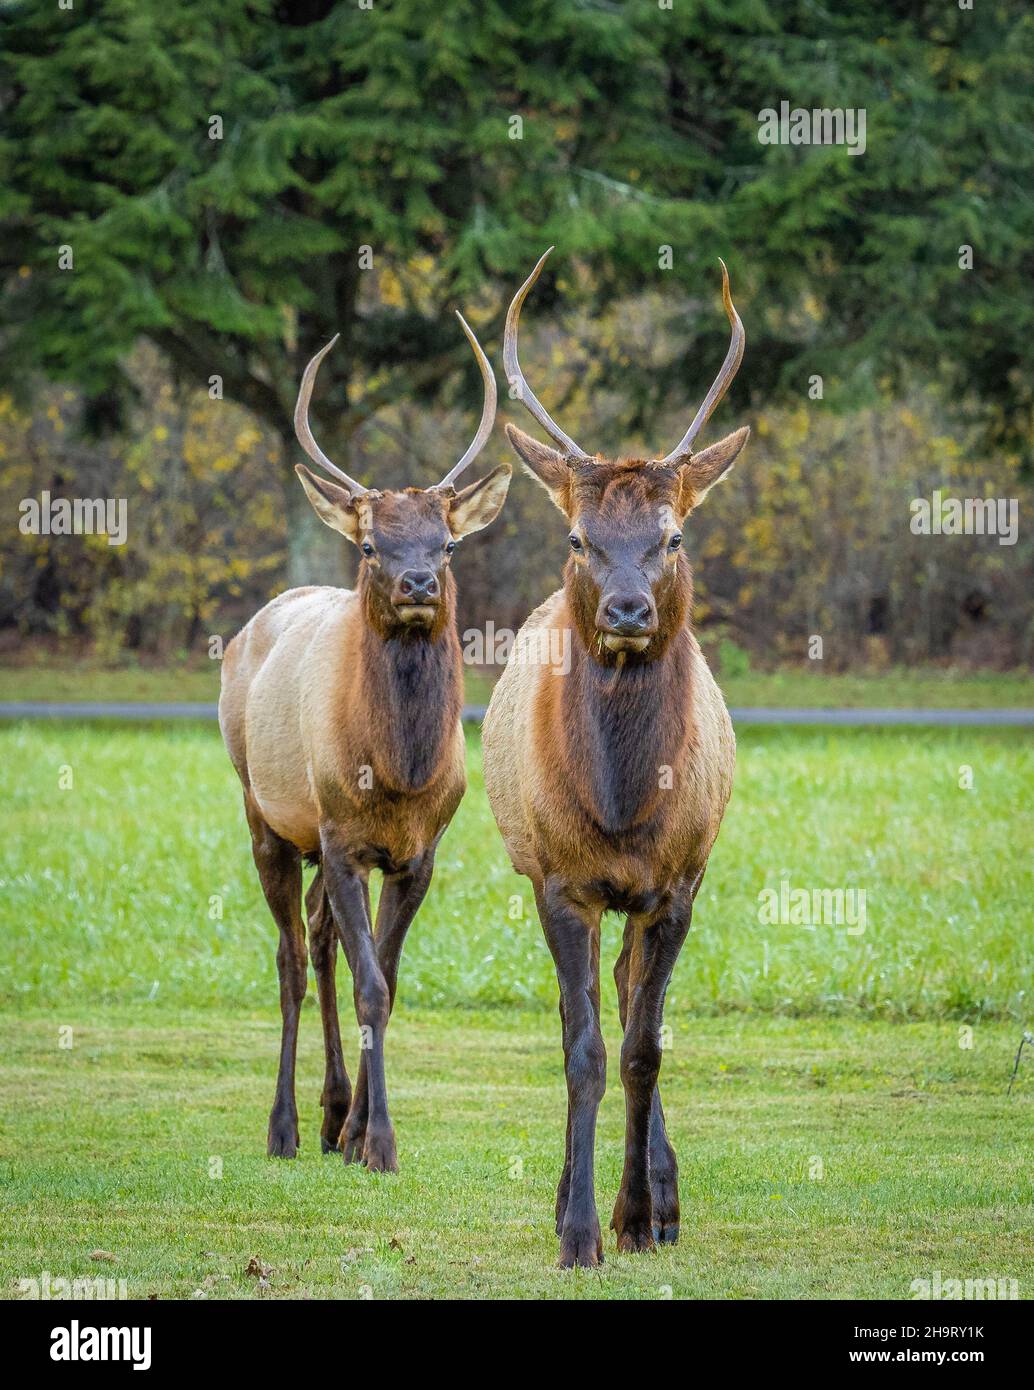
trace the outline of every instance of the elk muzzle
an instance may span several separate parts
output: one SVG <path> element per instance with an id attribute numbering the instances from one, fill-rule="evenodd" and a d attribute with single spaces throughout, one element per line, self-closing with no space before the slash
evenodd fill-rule
<path id="1" fill-rule="evenodd" d="M 651 590 L 612 587 L 601 596 L 596 615 L 596 627 L 605 646 L 612 651 L 643 651 L 657 630 L 658 621 L 656 605 Z"/>
<path id="2" fill-rule="evenodd" d="M 406 623 L 429 624 L 434 621 L 441 599 L 441 589 L 437 575 L 433 571 L 412 569 L 400 575 L 393 586 L 392 603 L 400 618 Z"/>

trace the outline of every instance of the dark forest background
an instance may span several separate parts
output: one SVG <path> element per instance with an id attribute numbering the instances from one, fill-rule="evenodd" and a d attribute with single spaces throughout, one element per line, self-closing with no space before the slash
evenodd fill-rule
<path id="1" fill-rule="evenodd" d="M 462 307 L 500 373 L 502 415 L 528 427 L 501 380 L 501 325 L 510 296 L 548 244 L 558 247 L 525 310 L 522 362 L 542 399 L 584 448 L 652 455 L 673 447 L 715 374 L 728 342 L 716 258 L 725 257 L 749 343 L 743 367 L 706 438 L 749 422 L 754 437 L 729 481 L 710 495 L 686 537 L 697 575 L 697 626 L 762 664 L 804 658 L 809 634 L 823 634 L 832 666 L 931 661 L 1006 668 L 1034 659 L 1032 501 L 1034 366 L 1034 18 L 1022 3 L 842 3 L 556 0 L 241 3 L 237 0 L 76 0 L 74 7 L 12 2 L 0 8 L 0 641 L 8 655 L 34 643 L 89 648 L 106 659 L 192 660 L 290 582 L 347 582 L 354 557 L 312 517 L 293 472 L 292 408 L 304 362 L 337 331 L 342 339 L 323 365 L 312 416 L 318 439 L 347 471 L 380 487 L 436 481 L 467 444 L 481 403 L 477 370 L 452 311 Z M 544 494 L 521 476 L 500 521 L 458 556 L 463 627 L 515 623 L 556 584 L 565 532 Z M 129 542 L 19 534 L 19 502 L 41 495 L 127 498 Z M 986 536 L 914 537 L 909 502 L 933 494 L 1019 499 L 1018 544 Z M 793 107 L 864 108 L 867 147 L 760 144 L 758 113 L 785 100 Z M 474 472 L 509 456 L 500 427 Z"/>

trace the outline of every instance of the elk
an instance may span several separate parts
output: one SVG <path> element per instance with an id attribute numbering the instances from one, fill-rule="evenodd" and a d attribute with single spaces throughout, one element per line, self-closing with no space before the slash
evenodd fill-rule
<path id="1" fill-rule="evenodd" d="M 307 983 L 307 949 L 301 910 L 303 858 L 318 869 L 305 897 L 308 932 L 321 1012 L 325 1053 L 321 1147 L 378 1171 L 397 1171 L 396 1143 L 386 1096 L 384 1046 L 404 940 L 430 884 L 436 848 L 466 789 L 465 748 L 461 725 L 462 663 L 455 623 L 455 585 L 449 562 L 459 540 L 492 522 L 505 501 L 511 470 L 507 463 L 458 491 L 454 483 L 483 448 L 493 428 L 496 405 L 495 376 L 472 330 L 459 316 L 482 373 L 484 400 L 480 424 L 470 447 L 436 487 L 381 491 L 362 486 L 324 456 L 309 427 L 309 404 L 319 365 L 336 338 L 312 358 L 303 374 L 294 417 L 297 438 L 310 459 L 339 484 L 297 464 L 296 471 L 319 518 L 359 547 L 360 558 L 355 590 L 315 586 L 287 590 L 259 611 L 225 649 L 218 716 L 224 741 L 240 780 L 258 877 L 277 928 L 282 1038 L 267 1147 L 270 1156 L 295 1157 L 299 1144 L 294 1070 L 299 1014 Z M 345 1068 L 338 1020 L 335 973 L 338 937 L 350 968 L 362 1048 L 354 1095 Z M 375 928 L 371 924 L 369 877 L 373 869 L 384 875 Z"/>
<path id="2" fill-rule="evenodd" d="M 589 456 L 553 422 L 526 382 L 517 359 L 517 330 L 522 303 L 541 272 L 548 250 L 514 297 L 505 324 L 504 369 L 514 394 L 557 446 L 548 447 L 508 423 L 510 445 L 568 520 L 570 551 L 560 588 L 528 618 L 495 690 L 483 726 L 483 761 L 487 794 L 515 870 L 531 880 L 543 930 L 557 969 L 568 1106 L 565 1157 L 555 1204 L 561 1266 L 596 1266 L 604 1256 L 594 1188 L 596 1115 L 606 1086 L 606 1055 L 600 1027 L 600 921 L 605 910 L 625 915 L 623 945 L 614 970 L 623 1035 L 620 1067 L 626 1106 L 624 1169 L 612 1219 L 620 1252 L 646 1251 L 677 1240 L 679 1228 L 677 1169 L 657 1086 L 663 1005 L 670 975 L 689 929 L 693 904 L 731 792 L 736 743 L 727 710 L 691 628 L 692 575 L 682 542 L 685 522 L 713 484 L 726 474 L 749 437 L 747 427 L 696 453 L 690 445 L 729 387 L 742 359 L 745 337 L 722 262 L 724 307 L 731 326 L 731 345 L 717 378 L 678 446 L 659 460 Z M 520 657 L 527 651 L 551 654 L 533 662 Z"/>

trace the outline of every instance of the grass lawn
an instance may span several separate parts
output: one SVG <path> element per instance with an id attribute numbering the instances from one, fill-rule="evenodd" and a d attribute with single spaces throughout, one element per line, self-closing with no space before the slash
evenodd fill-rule
<path id="1" fill-rule="evenodd" d="M 555 980 L 526 884 L 509 869 L 483 793 L 478 736 L 469 737 L 471 788 L 441 848 L 435 881 L 408 943 L 387 1053 L 402 1173 L 375 1176 L 318 1153 L 319 1021 L 310 987 L 298 1071 L 303 1154 L 295 1164 L 266 1160 L 264 1146 L 279 1032 L 273 927 L 256 883 L 236 782 L 213 726 L 0 725 L 0 1040 L 1 1297 L 36 1276 L 126 1278 L 131 1294 L 241 1296 L 852 1297 L 908 1298 L 914 1278 L 1017 1278 L 1024 1298 L 1034 1275 L 1034 1177 L 1029 1163 L 1034 1060 L 1026 1054 L 1011 1098 L 1005 1094 L 1034 978 L 1032 804 L 1034 742 L 1024 730 L 742 730 L 736 788 L 668 998 L 664 1098 L 683 1171 L 683 1242 L 649 1257 L 618 1256 L 610 1235 L 600 1273 L 559 1273 L 550 1215 L 562 1151 L 564 1091 Z M 758 895 L 786 880 L 795 887 L 866 890 L 865 930 L 761 921 Z M 618 1034 L 609 975 L 621 924 L 605 921 L 605 1031 L 612 1064 L 597 1161 L 598 1202 L 605 1227 L 619 1180 L 623 1104 L 616 1069 Z M 251 1255 L 273 1268 L 267 1289 L 244 1272 Z M 340 969 L 344 1018 L 350 990 Z"/>
<path id="2" fill-rule="evenodd" d="M 932 668 L 894 668 L 886 672 L 850 674 L 824 673 L 819 662 L 805 667 L 718 677 L 729 706 L 814 707 L 928 707 L 945 708 L 1034 707 L 1034 674 L 1021 672 L 998 673 Z M 0 701 L 217 701 L 219 690 L 219 664 L 213 660 L 200 667 L 174 666 L 155 668 L 128 666 L 110 669 L 88 660 L 59 662 L 50 656 L 44 660 L 8 665 L 0 671 Z M 491 696 L 493 678 L 481 671 L 468 668 L 465 673 L 466 697 L 470 704 L 486 704 Z"/>
<path id="3" fill-rule="evenodd" d="M 109 668 L 84 661 L 71 663 L 43 662 L 24 665 L 9 665 L 0 670 L 0 701 L 160 702 L 164 701 L 215 702 L 219 695 L 219 666 L 214 662 L 201 668 L 174 667 L 154 668 L 132 666 Z"/>
<path id="4" fill-rule="evenodd" d="M 939 708 L 1034 707 L 1034 676 L 1028 673 L 962 672 L 949 669 L 895 668 L 882 673 L 824 674 L 811 663 L 807 669 L 786 669 L 773 672 L 751 672 L 718 678 L 729 707 L 898 707 Z"/>
<path id="5" fill-rule="evenodd" d="M 803 1013 L 852 1013 L 889 1018 L 1023 1018 L 1034 972 L 1033 738 L 1024 729 L 748 729 L 741 730 L 735 791 L 697 903 L 692 930 L 669 991 L 669 1010 L 702 1013 L 749 1010 Z M 273 928 L 254 871 L 237 783 L 214 725 L 167 727 L 22 723 L 0 727 L 0 882 L 6 919 L 19 924 L 0 949 L 0 1006 L 155 1002 L 183 1007 L 268 1007 L 276 998 Z M 470 790 L 442 843 L 433 886 L 405 950 L 404 987 L 413 1003 L 440 1006 L 554 1006 L 556 984 L 527 881 L 512 873 L 483 792 L 478 735 L 470 733 Z M 792 889 L 865 892 L 865 923 L 814 926 L 764 921 L 765 890 L 780 894 L 784 882 Z M 620 922 L 605 919 L 603 958 L 612 963 L 619 951 Z"/>
<path id="6" fill-rule="evenodd" d="M 1022 1299 L 1034 1288 L 1034 1182 L 1030 1162 L 1034 1068 L 1005 1096 L 1018 1030 L 1004 1025 L 981 1025 L 964 1051 L 955 1025 L 733 1017 L 677 1022 L 663 1068 L 665 1105 L 682 1172 L 682 1239 L 647 1256 L 619 1256 L 608 1231 L 602 1270 L 560 1272 L 550 1214 L 562 1155 L 565 1088 L 555 1014 L 398 1009 L 389 1034 L 389 1079 L 402 1169 L 397 1176 L 375 1175 L 319 1153 L 317 1104 L 322 1071 L 317 1010 L 311 999 L 303 1017 L 298 1089 L 303 1149 L 295 1162 L 266 1159 L 263 1146 L 279 1035 L 273 1012 L 168 1013 L 156 1008 L 98 1009 L 90 1002 L 2 1022 L 0 1161 L 4 1176 L 0 1296 L 13 1297 L 22 1277 L 124 1277 L 132 1297 L 290 1297 L 789 1298 L 910 1297 L 914 1278 L 1016 1278 Z M 616 1073 L 617 1025 L 612 1008 L 605 1025 L 612 1083 L 601 1110 L 596 1194 L 605 1229 L 620 1176 L 623 1105 Z M 252 1256 L 273 1268 L 267 1290 L 245 1272 Z M 57 1046 L 60 1025 L 73 1028 L 71 1050 Z M 114 1263 L 90 1260 L 97 1249 L 114 1254 Z"/>

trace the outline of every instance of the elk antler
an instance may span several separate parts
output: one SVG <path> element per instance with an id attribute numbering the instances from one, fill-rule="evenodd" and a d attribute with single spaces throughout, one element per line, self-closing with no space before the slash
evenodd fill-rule
<path id="1" fill-rule="evenodd" d="M 685 453 L 726 392 L 737 372 L 743 357 L 745 345 L 745 334 L 742 323 L 732 302 L 727 267 L 720 257 L 723 280 L 723 303 L 731 328 L 731 339 L 728 351 L 719 373 L 686 433 L 675 448 L 659 462 L 670 463 Z"/>
<path id="2" fill-rule="evenodd" d="M 517 344 L 517 332 L 520 313 L 525 297 L 536 281 L 547 258 L 554 248 L 550 247 L 539 260 L 531 273 L 514 297 L 509 307 L 505 323 L 503 356 L 505 373 L 510 386 L 518 388 L 518 397 L 536 420 L 560 447 L 567 457 L 586 461 L 590 457 L 551 419 L 528 385 L 518 361 Z"/>
<path id="3" fill-rule="evenodd" d="M 490 364 L 475 335 L 459 311 L 455 311 L 478 361 L 484 385 L 484 401 L 482 414 L 476 435 L 464 454 L 436 487 L 442 489 L 449 487 L 481 451 L 491 434 L 494 423 L 497 403 L 497 389 L 495 377 Z"/>
<path id="4" fill-rule="evenodd" d="M 308 419 L 309 405 L 318 369 L 323 359 L 337 341 L 340 335 L 336 334 L 325 347 L 312 358 L 305 369 L 299 391 L 294 414 L 295 431 L 299 442 L 309 457 L 329 473 L 343 482 L 354 497 L 366 493 L 368 489 L 353 479 L 329 460 L 314 439 Z"/>

